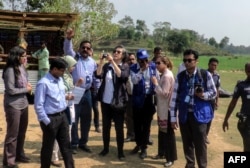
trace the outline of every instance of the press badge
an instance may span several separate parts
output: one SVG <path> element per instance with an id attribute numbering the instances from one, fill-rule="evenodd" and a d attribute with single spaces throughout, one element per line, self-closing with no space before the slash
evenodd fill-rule
<path id="1" fill-rule="evenodd" d="M 186 102 L 184 103 L 189 103 L 190 101 L 190 96 L 188 95 L 186 96 L 184 101 Z"/>

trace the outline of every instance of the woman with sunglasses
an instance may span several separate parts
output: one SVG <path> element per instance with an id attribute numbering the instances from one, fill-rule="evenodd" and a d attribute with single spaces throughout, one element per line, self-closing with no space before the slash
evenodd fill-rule
<path id="1" fill-rule="evenodd" d="M 161 77 L 159 81 L 158 81 L 156 77 L 152 77 L 151 80 L 155 87 L 155 91 L 157 99 L 157 116 L 159 129 L 158 134 L 158 151 L 160 151 L 164 152 L 163 155 L 166 159 L 167 162 L 163 166 L 168 167 L 172 166 L 177 157 L 176 143 L 174 130 L 172 129 L 170 119 L 169 105 L 171 97 L 172 92 L 174 87 L 174 76 L 172 72 L 173 65 L 169 58 L 161 56 L 159 56 L 156 60 L 155 62 L 157 70 L 161 73 Z M 159 152 L 158 155 L 160 155 Z"/>
<path id="2" fill-rule="evenodd" d="M 27 59 L 26 54 L 26 50 L 20 46 L 16 46 L 10 50 L 7 60 L 5 68 L 3 69 L 3 73 L 2 77 L 4 81 L 5 90 L 4 93 L 4 109 L 6 118 L 7 126 L 7 133 L 5 139 L 4 145 L 3 162 L 4 167 L 12 168 L 17 167 L 16 162 L 22 162 L 27 163 L 30 159 L 25 155 L 24 150 L 24 146 L 25 136 L 27 128 L 28 122 L 28 101 L 26 96 L 26 92 L 27 93 L 32 91 L 32 87 L 28 80 L 26 71 L 24 65 Z"/>
<path id="3" fill-rule="evenodd" d="M 117 94 L 121 97 L 118 98 L 128 100 L 128 97 L 126 89 L 126 83 L 128 79 L 129 75 L 129 65 L 125 62 L 127 54 L 123 46 L 120 45 L 115 48 L 113 52 L 113 56 L 109 54 L 105 54 L 100 57 L 100 62 L 96 72 L 96 77 L 100 78 L 102 79 L 102 83 L 99 89 L 98 94 L 98 98 L 101 103 L 102 119 L 102 124 L 103 130 L 102 134 L 104 147 L 102 151 L 98 154 L 103 157 L 109 153 L 110 135 L 111 123 L 113 119 L 115 124 L 116 138 L 117 143 L 118 155 L 119 160 L 124 160 L 125 158 L 123 151 L 124 139 L 124 132 L 123 128 L 124 122 L 124 115 L 126 108 L 120 109 L 116 109 L 112 108 L 111 104 L 113 99 Z M 105 60 L 109 61 L 104 64 Z"/>

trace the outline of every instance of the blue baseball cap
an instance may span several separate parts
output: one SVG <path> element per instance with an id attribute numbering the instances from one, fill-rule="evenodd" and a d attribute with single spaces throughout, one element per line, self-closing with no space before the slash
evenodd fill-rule
<path id="1" fill-rule="evenodd" d="M 149 56 L 147 52 L 147 50 L 143 49 L 139 49 L 136 54 L 137 58 L 140 59 L 147 59 Z"/>

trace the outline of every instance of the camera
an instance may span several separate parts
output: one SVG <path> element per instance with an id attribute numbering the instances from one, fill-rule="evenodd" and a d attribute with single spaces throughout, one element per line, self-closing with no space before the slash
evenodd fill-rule
<path id="1" fill-rule="evenodd" d="M 205 90 L 204 89 L 201 84 L 195 84 L 195 92 L 197 93 L 201 93 Z"/>
<path id="2" fill-rule="evenodd" d="M 102 58 L 103 59 L 107 57 L 109 55 L 107 53 L 103 53 Z"/>
<path id="3" fill-rule="evenodd" d="M 245 122 L 247 119 L 247 115 L 240 112 L 237 112 L 236 115 L 237 119 L 238 118 L 243 122 Z"/>

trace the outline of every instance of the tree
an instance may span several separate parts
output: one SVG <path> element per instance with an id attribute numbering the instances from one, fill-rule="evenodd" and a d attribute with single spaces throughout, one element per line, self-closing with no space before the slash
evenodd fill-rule
<path id="1" fill-rule="evenodd" d="M 148 29 L 146 24 L 144 20 L 137 20 L 136 23 L 136 27 L 137 37 L 140 38 L 136 40 L 140 40 L 141 39 L 141 35 L 143 39 L 146 39 L 148 37 L 149 33 L 149 29 Z"/>
<path id="2" fill-rule="evenodd" d="M 120 37 L 129 39 L 133 39 L 135 34 L 135 28 L 133 20 L 130 16 L 125 15 L 125 17 L 119 21 L 118 21 L 120 29 L 119 36 Z"/>
<path id="3" fill-rule="evenodd" d="M 116 15 L 117 11 L 114 9 L 114 5 L 106 0 L 54 0 L 46 3 L 41 10 L 43 12 L 58 12 L 62 13 L 62 11 L 66 13 L 74 12 L 80 14 L 78 20 L 72 25 L 75 30 L 75 41 L 79 41 L 79 39 L 84 39 L 89 40 L 93 43 L 97 43 L 103 39 L 111 38 L 118 35 L 118 25 L 111 22 L 112 18 Z"/>
<path id="4" fill-rule="evenodd" d="M 218 43 L 217 43 L 215 38 L 213 37 L 211 37 L 211 39 L 210 37 L 208 41 L 209 45 L 213 46 L 217 48 L 218 47 Z"/>
<path id="5" fill-rule="evenodd" d="M 168 22 L 155 22 L 153 25 L 154 28 L 153 33 L 153 38 L 156 44 L 161 45 L 162 45 L 166 42 L 166 38 L 168 34 L 171 29 L 171 24 Z"/>
<path id="6" fill-rule="evenodd" d="M 220 41 L 219 46 L 222 50 L 229 42 L 229 38 L 227 37 L 225 37 Z"/>
<path id="7" fill-rule="evenodd" d="M 190 47 L 191 45 L 190 41 L 190 37 L 188 35 L 185 31 L 180 31 L 182 30 L 173 29 L 175 30 L 171 30 L 168 35 L 166 39 L 166 40 L 168 43 L 168 50 L 172 52 L 177 55 L 177 54 L 182 53 L 185 49 Z"/>

